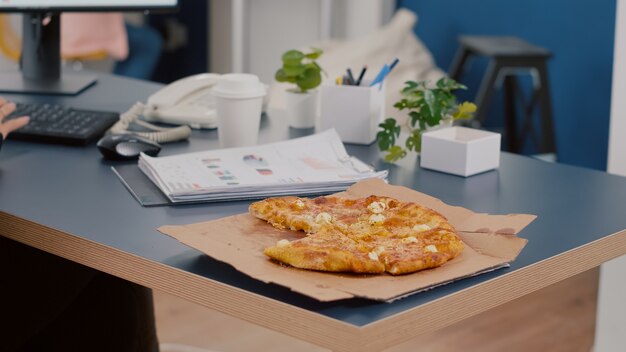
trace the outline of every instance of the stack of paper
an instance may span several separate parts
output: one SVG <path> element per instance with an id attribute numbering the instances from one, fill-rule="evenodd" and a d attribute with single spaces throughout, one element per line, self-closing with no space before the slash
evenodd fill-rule
<path id="1" fill-rule="evenodd" d="M 308 195 L 337 192 L 345 189 L 360 180 L 370 178 L 387 178 L 387 171 L 376 171 L 356 158 L 349 156 L 335 130 L 329 130 L 322 133 L 286 141 L 259 146 L 214 150 L 164 157 L 155 158 L 142 154 L 139 159 L 139 167 L 159 188 L 172 202 L 208 201 L 257 198 L 286 195 Z"/>

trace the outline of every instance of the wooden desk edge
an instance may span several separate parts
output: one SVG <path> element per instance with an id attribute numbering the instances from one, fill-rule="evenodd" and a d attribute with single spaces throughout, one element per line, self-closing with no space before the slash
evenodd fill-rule
<path id="1" fill-rule="evenodd" d="M 601 239 L 510 273 L 365 326 L 357 327 L 332 318 L 205 278 L 67 233 L 26 220 L 4 212 L 0 212 L 0 227 L 3 231 L 1 235 L 50 253 L 145 286 L 172 294 L 201 305 L 335 351 L 376 351 L 404 342 L 422 334 L 434 331 L 525 295 L 600 265 L 604 262 L 626 253 L 626 229 Z"/>

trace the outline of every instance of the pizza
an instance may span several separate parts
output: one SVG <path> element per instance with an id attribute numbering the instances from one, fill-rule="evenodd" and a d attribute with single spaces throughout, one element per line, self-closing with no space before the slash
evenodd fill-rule
<path id="1" fill-rule="evenodd" d="M 291 241 L 284 239 L 265 249 L 264 253 L 269 257 L 279 262 L 299 268 L 312 270 L 338 272 L 370 273 L 374 274 L 387 272 L 393 275 L 405 274 L 440 266 L 459 255 L 464 250 L 464 245 L 454 228 L 444 216 L 433 210 L 412 202 L 403 202 L 390 197 L 374 196 L 357 199 L 351 199 L 333 196 L 325 196 L 312 199 L 289 196 L 285 197 L 270 198 L 251 204 L 249 210 L 252 215 L 269 223 L 276 228 L 303 232 L 303 238 Z"/>

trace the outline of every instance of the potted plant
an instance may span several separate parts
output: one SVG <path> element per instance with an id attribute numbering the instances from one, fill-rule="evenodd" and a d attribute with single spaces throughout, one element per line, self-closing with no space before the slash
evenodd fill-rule
<path id="1" fill-rule="evenodd" d="M 295 84 L 297 86 L 286 91 L 286 98 L 287 112 L 289 125 L 296 128 L 307 128 L 314 127 L 317 114 L 317 90 L 313 90 L 321 84 L 321 74 L 322 70 L 315 60 L 321 56 L 323 50 L 312 48 L 311 52 L 307 53 L 297 50 L 289 50 L 282 55 L 282 67 L 276 71 L 275 78 L 277 82 L 286 82 Z"/>
<path id="2" fill-rule="evenodd" d="M 403 144 L 397 145 L 396 143 L 402 128 L 393 117 L 387 118 L 383 123 L 379 124 L 380 130 L 377 134 L 377 140 L 380 150 L 388 152 L 383 159 L 388 162 L 395 162 L 405 157 L 409 151 L 420 152 L 422 135 L 426 130 L 438 127 L 452 126 L 454 120 L 471 118 L 476 110 L 476 104 L 469 102 L 457 103 L 456 97 L 453 91 L 460 89 L 467 89 L 467 87 L 449 78 L 442 78 L 436 82 L 436 87 L 427 87 L 428 81 L 416 82 L 410 81 L 405 82 L 405 86 L 401 92 L 404 97 L 393 106 L 401 111 L 408 110 L 408 118 L 405 124 L 409 134 Z"/>

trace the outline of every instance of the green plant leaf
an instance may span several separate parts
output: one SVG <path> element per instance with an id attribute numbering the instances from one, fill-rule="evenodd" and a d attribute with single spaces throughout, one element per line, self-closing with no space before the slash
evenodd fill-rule
<path id="1" fill-rule="evenodd" d="M 453 93 L 449 92 L 442 91 L 440 99 L 441 99 L 441 105 L 446 111 L 452 108 L 457 105 L 456 102 L 456 97 Z"/>
<path id="2" fill-rule="evenodd" d="M 429 86 L 427 81 L 416 82 L 412 81 L 407 81 L 401 91 L 402 99 L 394 104 L 395 109 L 401 110 L 408 110 L 410 136 L 403 142 L 403 147 L 396 145 L 396 140 L 399 136 L 400 127 L 395 122 L 388 119 L 379 125 L 382 129 L 377 135 L 379 147 L 388 153 L 385 157 L 385 161 L 394 162 L 404 157 L 408 152 L 413 151 L 417 152 L 421 151 L 422 133 L 430 126 L 436 126 L 445 118 L 470 118 L 477 108 L 473 103 L 465 102 L 459 105 L 453 90 L 467 88 L 463 85 L 450 78 L 442 78 L 436 82 L 435 86 Z M 399 129 L 395 134 L 395 126 Z"/>
<path id="3" fill-rule="evenodd" d="M 301 64 L 302 59 L 306 56 L 300 51 L 296 50 L 289 50 L 282 55 L 282 61 L 284 65 L 296 66 L 297 65 Z"/>
<path id="4" fill-rule="evenodd" d="M 384 157 L 384 161 L 393 163 L 405 157 L 407 154 L 406 150 L 405 150 L 399 146 L 393 146 L 388 149 L 388 154 Z"/>
<path id="5" fill-rule="evenodd" d="M 395 144 L 396 139 L 400 135 L 401 127 L 397 125 L 396 120 L 392 118 L 388 118 L 383 122 L 378 125 L 382 130 L 377 133 L 377 139 L 379 148 L 381 151 L 385 151 Z"/>
<path id="6" fill-rule="evenodd" d="M 420 126 L 424 125 L 425 126 L 435 126 L 438 124 L 441 119 L 441 115 L 437 115 L 435 114 L 439 111 L 435 110 L 433 113 L 427 105 L 425 105 L 419 110 L 420 116 Z M 425 128 L 420 128 L 423 129 Z"/>
<path id="7" fill-rule="evenodd" d="M 396 133 L 396 135 L 398 135 L 400 126 L 397 125 L 397 121 L 393 118 L 390 117 L 386 119 L 381 123 L 378 126 L 387 131 Z"/>
<path id="8" fill-rule="evenodd" d="M 287 76 L 298 76 L 304 73 L 304 72 L 307 68 L 307 66 L 302 64 L 299 64 L 295 65 L 284 65 L 282 69 Z"/>
<path id="9" fill-rule="evenodd" d="M 401 91 L 401 93 L 405 95 L 410 94 L 414 92 L 418 86 L 418 82 L 411 81 L 407 81 L 405 82 L 405 86 Z"/>
<path id="10" fill-rule="evenodd" d="M 477 106 L 473 103 L 465 101 L 457 107 L 457 111 L 453 114 L 453 118 L 456 119 L 467 119 L 472 118 L 477 108 Z"/>
<path id="11" fill-rule="evenodd" d="M 325 70 L 322 69 L 317 62 L 314 61 L 310 64 L 316 67 L 319 71 L 323 73 L 325 77 L 329 77 L 328 76 Z"/>
<path id="12" fill-rule="evenodd" d="M 294 83 L 295 81 L 295 77 L 292 77 L 286 74 L 284 70 L 282 68 L 278 70 L 277 70 L 275 74 L 275 77 L 276 81 L 281 82 L 289 82 Z"/>
<path id="13" fill-rule="evenodd" d="M 420 130 L 416 130 L 411 133 L 411 134 L 407 139 L 405 142 L 405 145 L 409 151 L 413 151 L 418 152 L 421 150 L 421 137 L 422 131 Z"/>
<path id="14" fill-rule="evenodd" d="M 467 89 L 467 87 L 457 82 L 453 79 L 446 77 L 442 77 L 444 78 L 439 79 L 436 84 L 437 88 L 450 92 L 450 91 L 458 89 Z"/>
<path id="15" fill-rule="evenodd" d="M 298 76 L 296 83 L 300 89 L 304 92 L 308 90 L 313 89 L 320 85 L 321 81 L 321 75 L 319 69 L 313 65 L 309 65 L 302 74 Z"/>
<path id="16" fill-rule="evenodd" d="M 410 123 L 412 127 L 414 127 L 418 121 L 422 120 L 422 115 L 417 111 L 411 111 L 410 113 L 409 111 Z"/>
<path id="17" fill-rule="evenodd" d="M 429 118 L 436 117 L 435 115 L 437 107 L 436 106 L 436 100 L 434 92 L 431 90 L 426 90 L 423 92 L 424 96 L 424 100 L 428 109 L 428 111 L 424 111 L 424 116 L 427 122 L 429 121 Z"/>
<path id="18" fill-rule="evenodd" d="M 311 53 L 305 54 L 305 56 L 306 58 L 314 60 L 319 58 L 323 53 L 323 52 L 321 49 L 317 48 L 311 48 L 313 50 Z"/>
<path id="19" fill-rule="evenodd" d="M 376 136 L 377 140 L 377 143 L 381 151 L 385 151 L 389 149 L 395 142 L 395 138 L 393 135 L 383 131 L 379 131 Z"/>

